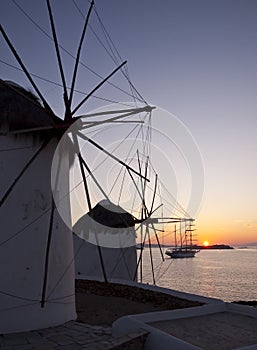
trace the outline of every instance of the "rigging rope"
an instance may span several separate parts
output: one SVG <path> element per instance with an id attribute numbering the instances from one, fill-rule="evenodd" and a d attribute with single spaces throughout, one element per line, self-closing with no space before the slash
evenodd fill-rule
<path id="1" fill-rule="evenodd" d="M 100 24 L 101 24 L 104 34 L 105 34 L 107 43 L 109 43 L 109 46 L 111 50 L 112 52 L 111 44 L 112 46 L 116 52 L 120 60 L 122 61 L 122 58 L 113 42 L 100 17 L 96 9 L 95 7 L 94 10 L 98 19 Z M 128 69 L 127 71 L 127 75 L 122 69 L 122 72 L 125 77 L 128 81 L 131 88 L 132 89 L 135 91 L 139 98 L 137 98 L 138 100 L 147 104 L 147 102 L 145 100 L 132 83 L 130 79 L 128 73 Z M 115 58 L 115 55 L 114 56 Z M 135 97 L 136 99 L 136 96 Z"/>
<path id="2" fill-rule="evenodd" d="M 93 98 L 107 102 L 118 104 L 128 107 L 131 107 L 131 105 L 117 101 L 101 97 L 93 94 L 93 95 L 90 96 L 93 97 Z M 43 77 L 33 73 L 29 72 L 30 75 L 32 76 L 48 83 L 59 87 L 62 88 L 62 84 L 58 83 L 55 82 Z M 1 59 L 0 58 L 0 62 L 12 68 L 22 72 L 23 73 L 24 73 L 22 69 L 18 67 L 6 62 Z M 74 90 L 74 91 L 84 96 L 87 96 L 88 94 L 79 90 L 75 89 Z M 68 85 L 67 88 L 69 90 L 71 89 Z"/>
<path id="3" fill-rule="evenodd" d="M 12 1 L 21 12 L 43 33 L 46 37 L 52 41 L 53 41 L 53 39 L 34 19 L 18 4 L 16 0 L 12 0 Z M 102 80 L 105 78 L 103 77 L 96 72 L 91 68 L 85 64 L 81 61 L 79 61 L 79 64 L 85 68 L 93 74 Z M 108 81 L 107 82 L 107 83 L 116 89 L 131 97 L 133 97 L 131 94 L 126 91 L 122 89 L 116 85 Z M 59 44 L 58 47 L 75 60 L 76 60 L 76 57 L 69 52 L 69 51 Z M 137 99 L 141 102 L 147 103 L 143 100 Z"/>

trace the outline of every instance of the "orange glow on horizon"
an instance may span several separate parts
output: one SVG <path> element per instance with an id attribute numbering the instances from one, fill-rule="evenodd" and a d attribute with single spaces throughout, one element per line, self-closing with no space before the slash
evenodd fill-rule
<path id="1" fill-rule="evenodd" d="M 203 240 L 203 246 L 208 247 L 209 245 L 209 241 L 205 240 L 204 242 Z"/>

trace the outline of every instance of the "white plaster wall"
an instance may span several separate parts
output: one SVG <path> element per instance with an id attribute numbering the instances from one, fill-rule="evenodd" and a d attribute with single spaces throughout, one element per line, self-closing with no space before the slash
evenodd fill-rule
<path id="1" fill-rule="evenodd" d="M 74 292 L 73 240 L 71 231 L 63 222 L 56 209 L 54 213 L 53 231 L 49 262 L 48 279 L 46 294 L 47 301 L 43 309 L 40 304 L 43 282 L 45 257 L 50 218 L 51 196 L 51 167 L 53 154 L 58 141 L 53 139 L 51 141 L 26 171 L 16 185 L 8 198 L 0 209 L 0 333 L 15 332 L 52 326 L 76 318 Z M 0 149 L 5 151 L 0 152 L 0 199 L 30 158 L 42 144 L 43 140 L 36 141 L 34 137 L 24 137 L 15 138 L 7 136 L 0 136 Z M 69 188 L 68 156 L 63 155 L 61 160 L 62 174 L 68 175 L 61 178 L 58 189 Z M 67 200 L 64 206 L 66 206 L 67 215 L 70 215 L 69 204 Z"/>
<path id="2" fill-rule="evenodd" d="M 106 274 L 109 281 L 114 280 L 121 280 L 132 281 L 135 275 L 137 263 L 136 245 L 127 247 L 123 248 L 115 248 L 101 247 L 101 250 L 105 268 Z M 77 276 L 89 277 L 97 279 L 102 278 L 103 276 L 98 250 L 96 245 L 88 242 L 82 239 L 75 234 L 74 235 L 74 243 L 75 265 L 75 270 Z"/>

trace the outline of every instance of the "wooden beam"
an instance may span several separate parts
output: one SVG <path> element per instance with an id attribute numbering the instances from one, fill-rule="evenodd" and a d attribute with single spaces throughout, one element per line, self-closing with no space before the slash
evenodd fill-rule
<path id="1" fill-rule="evenodd" d="M 80 42 L 78 48 L 76 58 L 73 75 L 69 99 L 69 107 L 71 108 L 72 101 L 74 90 L 77 73 L 80 56 L 82 46 L 83 42 L 86 32 L 86 30 L 88 26 L 89 19 L 94 3 L 94 1 L 91 1 L 91 3 L 85 22 L 81 36 Z"/>
<path id="2" fill-rule="evenodd" d="M 67 87 L 64 72 L 62 64 L 60 52 L 58 42 L 53 16 L 51 7 L 50 2 L 50 0 L 46 0 L 49 16 L 51 26 L 53 37 L 55 47 L 57 58 L 59 68 L 62 82 L 63 86 L 64 93 L 63 98 L 64 96 L 64 101 L 66 109 L 65 114 L 65 120 L 70 119 L 71 119 L 71 115 L 70 110 L 68 98 Z"/>
<path id="3" fill-rule="evenodd" d="M 50 115 L 55 115 L 51 108 L 43 96 L 35 83 L 32 78 L 30 74 L 26 68 L 18 54 L 8 37 L 1 24 L 0 26 L 0 30 L 7 44 L 11 50 L 15 58 L 21 67 L 26 76 L 35 90 L 38 95 L 42 101 L 44 106 L 48 113 L 52 114 Z"/>
<path id="4" fill-rule="evenodd" d="M 131 171 L 133 172 L 144 179 L 149 182 L 150 180 L 146 178 L 138 172 L 132 168 L 127 164 L 118 158 L 108 151 L 106 150 L 101 146 L 91 139 L 85 135 L 78 131 L 78 136 L 92 144 L 97 148 L 102 151 L 116 161 L 126 168 L 126 169 Z"/>
<path id="5" fill-rule="evenodd" d="M 127 63 L 127 60 L 120 65 L 104 79 L 84 98 L 71 113 L 71 115 L 74 115 L 79 108 L 92 96 L 94 92 L 95 92 L 111 77 Z"/>

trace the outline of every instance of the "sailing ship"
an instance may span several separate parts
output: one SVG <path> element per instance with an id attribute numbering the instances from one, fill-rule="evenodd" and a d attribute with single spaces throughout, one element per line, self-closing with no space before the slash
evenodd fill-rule
<path id="1" fill-rule="evenodd" d="M 176 224 L 175 227 L 174 233 L 175 237 L 175 246 L 167 249 L 165 253 L 167 255 L 170 257 L 175 259 L 180 258 L 193 258 L 199 251 L 199 249 L 196 249 L 196 245 L 193 244 L 193 233 L 194 229 L 192 229 L 192 225 L 193 219 L 191 219 L 188 226 L 188 228 L 186 224 L 184 236 L 183 234 L 182 236 L 181 223 L 180 224 L 180 238 L 179 243 L 177 239 Z"/>

